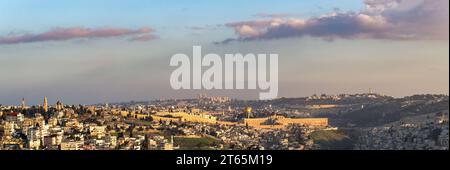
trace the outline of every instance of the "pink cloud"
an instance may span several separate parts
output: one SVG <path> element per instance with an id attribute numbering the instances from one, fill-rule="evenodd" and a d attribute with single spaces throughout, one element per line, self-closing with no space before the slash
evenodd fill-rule
<path id="1" fill-rule="evenodd" d="M 156 39 L 160 38 L 159 37 L 151 34 L 143 34 L 145 35 L 140 35 L 133 37 L 128 40 L 132 41 L 148 41 Z"/>
<path id="2" fill-rule="evenodd" d="M 322 38 L 326 40 L 330 40 L 338 38 L 351 39 L 380 39 L 403 40 L 432 39 L 448 40 L 449 10 L 449 0 L 366 0 L 366 9 L 358 12 L 340 12 L 338 10 L 330 14 L 307 19 L 293 18 L 278 18 L 238 22 L 224 24 L 228 27 L 233 28 L 238 36 L 237 40 L 245 41 L 263 39 L 275 39 L 293 37 L 302 37 L 306 36 Z M 226 42 L 231 42 L 229 38 Z"/>
<path id="3" fill-rule="evenodd" d="M 56 28 L 46 32 L 38 34 L 7 35 L 9 36 L 0 37 L 0 44 L 7 44 L 28 43 L 32 42 L 53 41 L 61 41 L 80 38 L 104 38 L 124 36 L 131 35 L 137 35 L 148 34 L 154 31 L 150 28 L 143 28 L 132 30 L 134 29 L 110 28 L 104 28 L 94 29 L 78 27 L 74 27 L 70 28 Z"/>

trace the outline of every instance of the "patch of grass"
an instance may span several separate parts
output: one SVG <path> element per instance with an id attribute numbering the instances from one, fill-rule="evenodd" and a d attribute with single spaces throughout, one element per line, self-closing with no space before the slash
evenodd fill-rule
<path id="1" fill-rule="evenodd" d="M 133 120 L 126 120 L 123 122 L 128 123 L 139 125 L 151 126 L 152 125 L 152 121 L 140 120 L 137 119 Z"/>
<path id="2" fill-rule="evenodd" d="M 316 143 L 320 145 L 320 149 L 329 150 L 348 150 L 353 148 L 353 140 L 345 134 L 345 132 L 338 130 L 323 130 L 319 131 L 316 131 L 312 133 L 311 132 L 311 137 L 314 141 Z"/>
<path id="3" fill-rule="evenodd" d="M 213 137 L 209 136 L 205 136 L 203 137 L 174 137 L 174 141 L 175 145 L 180 146 L 180 149 L 185 150 L 205 150 L 212 149 L 209 147 L 218 143 L 218 140 Z"/>

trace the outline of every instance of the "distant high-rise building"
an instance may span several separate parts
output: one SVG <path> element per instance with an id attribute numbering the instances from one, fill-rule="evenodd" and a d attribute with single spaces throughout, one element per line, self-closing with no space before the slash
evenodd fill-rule
<path id="1" fill-rule="evenodd" d="M 48 102 L 47 97 L 44 97 L 44 101 L 43 106 L 44 112 L 48 112 Z"/>

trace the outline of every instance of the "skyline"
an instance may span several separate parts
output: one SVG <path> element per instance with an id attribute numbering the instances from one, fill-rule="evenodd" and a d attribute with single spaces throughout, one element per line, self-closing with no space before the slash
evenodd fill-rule
<path id="1" fill-rule="evenodd" d="M 58 97 L 67 103 L 96 103 L 149 100 L 164 98 L 191 98 L 206 91 L 196 90 L 175 91 L 171 89 L 169 83 L 170 74 L 173 68 L 169 66 L 170 56 L 179 53 L 191 54 L 192 45 L 202 45 L 205 53 L 278 53 L 280 57 L 279 84 L 279 97 L 299 97 L 319 94 L 362 93 L 371 88 L 376 92 L 397 97 L 428 93 L 449 95 L 448 0 L 421 0 L 399 1 L 392 0 L 298 1 L 290 0 L 279 3 L 271 0 L 234 2 L 226 1 L 126 1 L 88 1 L 66 2 L 48 0 L 44 1 L 14 1 L 0 0 L 0 20 L 5 21 L 0 23 L 0 78 L 0 104 L 19 104 L 22 98 L 39 103 L 44 96 L 49 97 L 49 103 L 54 103 Z M 259 91 L 220 90 L 206 92 L 212 95 L 226 95 L 234 98 L 255 99 Z"/>
<path id="2" fill-rule="evenodd" d="M 273 99 L 266 100 L 254 99 L 248 99 L 230 98 L 227 96 L 208 96 L 209 94 L 204 93 L 200 93 L 195 96 L 190 97 L 186 98 L 163 98 L 157 99 L 139 100 L 117 101 L 108 102 L 86 103 L 63 103 L 67 106 L 74 105 L 91 105 L 112 104 L 116 104 L 132 102 L 153 102 L 158 101 L 179 100 L 185 100 L 198 99 L 200 95 L 205 95 L 206 97 L 229 98 L 230 100 L 251 101 L 270 101 L 284 98 L 289 99 L 304 98 L 308 98 L 314 96 L 319 96 L 324 95 L 328 96 L 355 95 L 374 94 L 386 97 L 392 97 L 395 99 L 399 99 L 407 97 L 417 96 L 424 95 L 447 96 L 449 94 L 412 94 L 408 96 L 404 96 L 400 97 L 392 96 L 385 94 L 377 93 L 372 91 L 373 89 L 369 87 L 368 91 L 359 93 L 350 93 L 328 94 L 322 93 L 318 94 L 314 94 L 309 96 L 284 97 L 280 97 Z M 59 104 L 64 102 L 61 97 L 59 97 L 52 99 L 48 99 L 47 96 L 43 96 L 40 100 L 28 102 L 30 101 L 25 98 L 22 98 L 15 103 L 7 105 L 0 103 L 0 106 L 15 106 L 19 107 L 26 106 L 39 106 L 44 107 L 46 102 L 49 106 L 55 106 Z"/>

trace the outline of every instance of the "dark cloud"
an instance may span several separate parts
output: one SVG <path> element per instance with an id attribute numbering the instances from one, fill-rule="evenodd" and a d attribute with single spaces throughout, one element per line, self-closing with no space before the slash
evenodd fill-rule
<path id="1" fill-rule="evenodd" d="M 234 41 L 238 41 L 238 39 L 230 38 L 227 39 L 219 42 L 215 42 L 212 44 L 217 45 L 227 44 L 230 43 Z"/>
<path id="2" fill-rule="evenodd" d="M 308 19 L 303 19 L 293 18 L 287 19 L 281 18 L 230 23 L 225 25 L 234 29 L 238 35 L 238 40 L 278 39 L 278 38 L 297 37 L 309 36 L 322 38 L 328 40 L 332 40 L 337 38 L 352 39 L 381 39 L 402 40 L 435 39 L 448 40 L 449 10 L 449 0 L 365 0 L 366 9 L 359 12 L 341 12 L 337 10 L 333 13 Z M 222 41 L 226 43 L 232 41 Z"/>
<path id="3" fill-rule="evenodd" d="M 132 30 L 133 29 L 111 28 L 106 28 L 94 29 L 78 27 L 74 27 L 70 28 L 56 28 L 46 32 L 38 34 L 30 34 L 30 33 L 18 35 L 13 35 L 11 34 L 0 38 L 0 44 L 7 44 L 28 43 L 32 42 L 53 41 L 60 41 L 81 38 L 103 38 L 125 36 L 129 35 L 133 35 L 144 36 L 140 39 L 148 39 L 149 33 L 154 31 L 150 28 L 143 28 Z"/>

